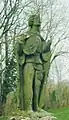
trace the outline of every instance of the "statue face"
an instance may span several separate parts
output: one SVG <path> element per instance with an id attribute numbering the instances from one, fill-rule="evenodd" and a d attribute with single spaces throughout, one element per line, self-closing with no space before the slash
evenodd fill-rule
<path id="1" fill-rule="evenodd" d="M 40 20 L 40 16 L 38 15 L 31 15 L 28 22 L 29 25 L 32 29 L 33 24 L 34 25 L 38 27 L 40 27 L 41 23 Z"/>
<path id="2" fill-rule="evenodd" d="M 34 19 L 34 15 L 31 15 L 29 18 L 29 19 L 28 23 L 31 28 L 33 25 Z"/>
<path id="3" fill-rule="evenodd" d="M 33 24 L 39 27 L 40 27 L 41 23 L 40 20 L 40 16 L 39 15 L 35 15 L 34 19 L 34 23 Z"/>

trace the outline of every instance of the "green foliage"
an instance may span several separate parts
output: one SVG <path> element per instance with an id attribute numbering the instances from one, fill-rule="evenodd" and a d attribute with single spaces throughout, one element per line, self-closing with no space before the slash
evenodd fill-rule
<path id="1" fill-rule="evenodd" d="M 24 111 L 19 109 L 18 106 L 18 105 L 17 101 L 18 103 L 17 99 L 18 95 L 17 97 L 17 92 L 11 91 L 13 92 L 10 92 L 7 96 L 7 98 L 4 110 L 6 116 L 26 116 L 24 117 L 28 116 L 28 113 Z"/>
<path id="2" fill-rule="evenodd" d="M 16 92 L 12 91 L 13 92 L 10 92 L 7 96 L 5 107 L 4 112 L 5 110 L 5 115 L 11 115 L 16 111 L 17 107 L 17 99 Z"/>
<path id="3" fill-rule="evenodd" d="M 60 109 L 61 107 L 66 107 L 69 106 L 69 84 L 67 82 L 60 82 L 59 85 L 56 84 L 56 85 L 51 83 L 49 85 L 46 86 L 46 107 L 52 108 L 52 107 L 59 107 Z M 55 106 L 52 105 L 55 105 Z M 51 84 L 51 85 L 50 85 Z M 53 104 L 54 103 L 54 104 Z"/>
<path id="4" fill-rule="evenodd" d="M 56 102 L 56 92 L 57 91 L 53 90 L 52 95 L 52 101 Z"/>
<path id="5" fill-rule="evenodd" d="M 4 72 L 5 78 L 4 76 L 2 87 L 2 101 L 5 102 L 6 100 L 6 98 L 7 94 L 13 90 L 14 90 L 15 86 L 16 87 L 15 83 L 16 79 L 16 67 L 15 58 L 13 55 L 11 59 L 10 57 L 8 61 L 8 66 L 6 68 Z"/>
<path id="6" fill-rule="evenodd" d="M 2 116 L 1 118 L 0 116 L 0 120 L 8 120 L 8 117 L 6 117 Z"/>

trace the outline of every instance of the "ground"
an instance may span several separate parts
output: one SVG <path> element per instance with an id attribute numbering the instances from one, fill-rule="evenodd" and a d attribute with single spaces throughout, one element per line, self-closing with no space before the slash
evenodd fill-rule
<path id="1" fill-rule="evenodd" d="M 67 108 L 63 108 L 51 109 L 47 111 L 50 112 L 56 117 L 57 117 L 57 120 L 69 120 L 69 107 L 65 107 Z M 0 117 L 0 120 L 7 120 L 7 117 Z"/>

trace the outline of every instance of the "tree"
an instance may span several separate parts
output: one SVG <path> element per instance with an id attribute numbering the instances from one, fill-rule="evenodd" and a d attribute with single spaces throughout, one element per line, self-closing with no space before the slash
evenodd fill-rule
<path id="1" fill-rule="evenodd" d="M 25 2 L 24 6 L 22 3 L 22 1 L 17 0 L 13 1 L 15 0 L 4 0 L 6 1 L 2 1 L 2 7 L 0 13 L 0 17 L 1 17 L 0 21 L 1 21 L 0 27 L 1 31 L 0 38 L 1 42 L 0 44 L 3 46 L 1 50 L 2 54 L 2 60 L 0 60 L 3 63 L 1 68 L 2 84 L 2 89 L 1 87 L 3 94 L 3 101 L 7 100 L 6 99 L 6 95 L 12 90 L 14 90 L 15 86 L 14 84 L 15 82 L 16 73 L 16 69 L 15 65 L 16 67 L 15 57 L 14 50 L 15 38 L 16 32 L 18 33 L 22 30 L 20 29 L 25 29 L 20 26 L 23 26 L 24 23 L 21 23 L 21 21 L 19 21 L 21 16 L 21 14 L 23 11 L 24 7 L 25 7 L 31 2 Z M 4 51 L 5 53 L 3 56 Z"/>

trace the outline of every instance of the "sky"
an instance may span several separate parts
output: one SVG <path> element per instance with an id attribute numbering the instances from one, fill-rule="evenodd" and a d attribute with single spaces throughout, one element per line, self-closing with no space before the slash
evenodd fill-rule
<path id="1" fill-rule="evenodd" d="M 61 0 L 62 2 L 63 3 L 68 6 L 69 4 L 69 0 Z"/>

